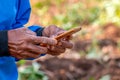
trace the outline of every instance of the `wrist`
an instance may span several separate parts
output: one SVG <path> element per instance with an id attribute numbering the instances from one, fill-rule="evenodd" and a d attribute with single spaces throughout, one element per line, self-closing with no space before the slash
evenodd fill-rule
<path id="1" fill-rule="evenodd" d="M 39 36 L 43 36 L 44 28 L 40 27 L 39 29 L 35 31 L 38 37 Z"/>
<path id="2" fill-rule="evenodd" d="M 42 33 L 44 28 L 40 26 L 34 25 L 32 26 L 27 27 L 32 31 L 36 32 L 37 36 L 42 36 Z"/>

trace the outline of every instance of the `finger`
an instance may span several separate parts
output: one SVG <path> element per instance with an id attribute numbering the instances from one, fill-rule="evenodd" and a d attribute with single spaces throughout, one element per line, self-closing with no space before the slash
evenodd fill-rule
<path id="1" fill-rule="evenodd" d="M 36 37 L 32 39 L 32 43 L 33 42 L 37 44 L 42 44 L 40 43 L 44 44 L 51 45 L 56 45 L 57 44 L 57 40 L 53 39 L 54 38 L 41 37 Z"/>
<path id="2" fill-rule="evenodd" d="M 46 53 L 54 56 L 57 56 L 61 54 L 62 53 L 57 53 L 52 51 L 48 51 L 50 52 Z"/>
<path id="3" fill-rule="evenodd" d="M 20 45 L 24 42 L 20 41 L 16 43 L 10 42 L 9 40 L 8 44 L 11 45 Z"/>
<path id="4" fill-rule="evenodd" d="M 18 58 L 16 59 L 24 59 L 24 56 L 20 53 L 23 53 L 23 51 L 21 50 L 16 51 L 15 49 L 10 49 L 11 53 L 10 52 L 11 56 Z"/>
<path id="5" fill-rule="evenodd" d="M 73 36 L 71 35 L 69 36 L 68 36 L 64 39 L 67 41 L 71 40 Z"/>
<path id="6" fill-rule="evenodd" d="M 57 36 L 65 32 L 66 31 L 63 30 L 56 32 L 55 36 Z"/>
<path id="7" fill-rule="evenodd" d="M 22 54 L 24 57 L 25 58 L 38 58 L 40 54 L 38 54 L 28 51 L 30 52 L 27 51 Z"/>
<path id="8" fill-rule="evenodd" d="M 29 44 L 25 49 L 26 51 L 30 51 L 37 54 L 46 53 L 47 52 L 47 48 L 46 47 L 42 47 L 37 45 Z"/>
<path id="9" fill-rule="evenodd" d="M 21 56 L 18 56 L 17 59 L 26 59 Z"/>
<path id="10" fill-rule="evenodd" d="M 58 46 L 51 46 L 51 49 L 49 49 L 53 52 L 60 53 L 64 53 L 66 49 L 64 47 Z"/>
<path id="11" fill-rule="evenodd" d="M 71 49 L 73 46 L 74 45 L 70 42 L 66 41 L 61 41 L 62 46 L 61 44 L 62 47 Z"/>
<path id="12" fill-rule="evenodd" d="M 34 52 L 30 53 L 32 52 L 24 52 L 26 53 L 18 54 L 17 54 L 12 57 L 16 57 L 17 59 L 21 59 L 34 58 L 38 58 L 40 56 L 32 53 Z"/>
<path id="13" fill-rule="evenodd" d="M 18 54 L 16 58 L 19 59 L 25 59 L 23 56 L 19 55 Z"/>
<path id="14" fill-rule="evenodd" d="M 11 52 L 12 56 L 18 59 L 24 59 L 24 57 L 16 53 L 12 52 L 12 54 Z"/>
<path id="15" fill-rule="evenodd" d="M 12 45 L 10 44 L 8 45 L 9 49 L 16 49 L 16 45 Z"/>
<path id="16" fill-rule="evenodd" d="M 24 52 L 19 54 L 17 53 L 13 50 L 12 51 L 14 52 L 11 53 L 13 57 L 18 58 L 16 59 L 21 59 L 34 58 L 38 58 L 39 56 L 39 54 L 36 54 L 32 52 Z"/>
<path id="17" fill-rule="evenodd" d="M 57 35 L 59 35 L 67 31 L 63 30 L 59 30 L 61 31 L 57 32 Z"/>
<path id="18" fill-rule="evenodd" d="M 59 41 L 63 40 L 66 41 L 70 41 L 72 39 L 72 35 L 70 35 L 65 37 L 64 37 L 59 40 Z"/>
<path id="19" fill-rule="evenodd" d="M 25 52 L 22 50 L 17 50 L 17 51 L 14 49 L 9 49 L 10 52 L 18 54 Z"/>
<path id="20" fill-rule="evenodd" d="M 55 38 L 61 34 L 65 32 L 66 31 L 59 31 L 61 32 L 57 32 L 49 37 L 54 38 Z"/>
<path id="21" fill-rule="evenodd" d="M 46 28 L 49 28 L 51 34 L 52 32 L 53 34 L 53 30 L 55 33 L 62 31 L 66 31 L 60 28 L 55 25 L 51 25 Z"/>

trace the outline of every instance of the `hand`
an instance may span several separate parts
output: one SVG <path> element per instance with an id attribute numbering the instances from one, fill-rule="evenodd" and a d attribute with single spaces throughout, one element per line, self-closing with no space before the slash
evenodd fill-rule
<path id="1" fill-rule="evenodd" d="M 71 49 L 73 46 L 73 44 L 69 42 L 70 38 L 66 38 L 68 37 L 64 38 L 58 41 L 58 45 L 50 46 L 48 48 L 48 52 L 46 53 L 53 55 L 61 55 L 59 54 L 64 53 L 67 48 Z M 52 25 L 48 27 L 47 27 L 44 29 L 42 34 L 43 36 L 51 38 L 52 37 L 53 38 L 58 35 L 66 31 L 53 25 Z"/>
<path id="2" fill-rule="evenodd" d="M 8 32 L 8 45 L 11 56 L 15 57 L 19 59 L 34 58 L 40 57 L 39 56 L 40 54 L 45 53 L 46 53 L 48 49 L 46 47 L 42 47 L 38 45 L 43 44 L 54 45 L 58 42 L 55 40 L 50 38 L 44 37 L 37 37 L 35 33 L 26 28 L 18 28 L 20 29 L 10 30 Z"/>

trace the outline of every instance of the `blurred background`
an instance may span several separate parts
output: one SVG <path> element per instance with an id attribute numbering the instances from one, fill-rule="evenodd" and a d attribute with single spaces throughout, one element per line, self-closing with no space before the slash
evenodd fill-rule
<path id="1" fill-rule="evenodd" d="M 61 55 L 56 57 L 49 55 L 44 56 L 32 61 L 28 61 L 22 60 L 17 63 L 18 64 L 19 72 L 19 80 L 120 80 L 120 27 L 120 0 L 53 0 L 31 0 L 32 11 L 31 16 L 29 22 L 27 26 L 36 24 L 41 26 L 46 27 L 53 24 L 66 30 L 72 29 L 73 28 L 82 26 L 82 30 L 79 32 L 73 35 L 73 39 L 70 41 L 72 41 L 74 45 L 73 49 L 67 51 Z"/>

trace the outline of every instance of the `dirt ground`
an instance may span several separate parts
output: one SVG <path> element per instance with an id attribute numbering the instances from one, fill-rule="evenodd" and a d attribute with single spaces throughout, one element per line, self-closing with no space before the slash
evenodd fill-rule
<path id="1" fill-rule="evenodd" d="M 120 80 L 120 59 L 108 60 L 110 61 L 105 62 L 101 60 L 101 61 L 96 60 L 92 59 L 67 59 L 61 58 L 63 59 L 56 58 L 52 58 L 44 61 L 39 61 L 37 62 L 41 64 L 41 66 L 40 70 L 44 71 L 45 73 L 49 78 L 49 80 L 91 80 L 92 77 L 94 80 L 98 80 L 104 76 L 106 75 L 110 75 L 111 76 L 111 80 Z"/>

